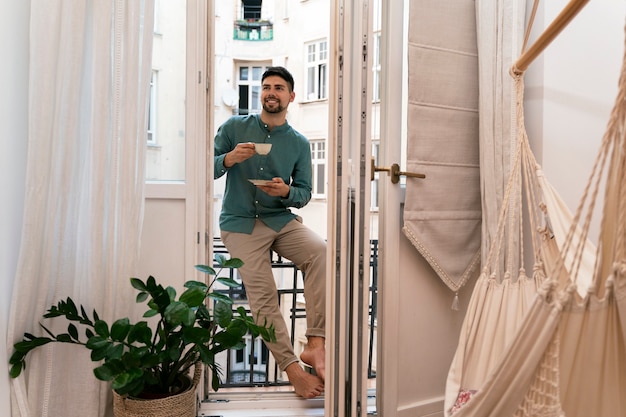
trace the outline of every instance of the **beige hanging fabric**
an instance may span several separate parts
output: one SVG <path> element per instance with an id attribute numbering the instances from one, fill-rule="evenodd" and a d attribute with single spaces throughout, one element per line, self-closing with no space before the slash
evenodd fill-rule
<path id="1" fill-rule="evenodd" d="M 409 72 L 408 121 L 407 171 L 426 174 L 426 179 L 407 178 L 403 232 L 451 290 L 456 291 L 471 277 L 476 276 L 480 262 L 481 204 L 480 197 L 478 134 L 478 66 L 474 1 L 442 0 L 410 2 L 408 54 Z"/>
<path id="2" fill-rule="evenodd" d="M 542 226 L 536 223 L 554 191 L 542 180 L 530 148 L 524 127 L 523 108 L 523 73 L 515 75 L 517 94 L 518 147 L 498 225 L 498 238 L 492 247 L 468 309 L 456 355 L 449 374 L 446 390 L 446 415 L 458 417 L 535 417 L 613 417 L 626 415 L 626 57 L 621 72 L 618 96 L 591 175 L 582 199 L 561 245 L 548 226 L 556 223 L 561 212 L 554 203 L 546 212 L 548 219 Z M 535 258 L 532 280 L 540 286 L 529 309 L 512 300 L 487 313 L 480 314 L 484 295 L 480 288 L 486 282 L 501 281 L 506 289 L 516 273 L 509 269 L 501 271 L 497 259 L 517 256 L 524 260 L 523 253 L 508 253 L 507 241 L 511 234 L 522 234 L 523 229 L 531 231 Z M 587 238 L 601 183 L 605 186 L 604 204 L 597 251 L 591 262 L 589 258 L 590 245 Z M 486 339 L 495 336 L 499 330 L 506 330 L 510 340 L 499 343 L 501 350 L 492 348 L 488 359 L 476 348 L 487 344 Z M 515 318 L 522 314 L 522 321 L 511 328 L 503 326 L 502 317 L 513 311 Z M 510 222 L 510 218 L 521 219 L 522 207 L 530 213 L 528 227 L 521 221 Z M 522 268 L 516 282 L 527 280 Z M 484 316 L 487 323 L 479 322 Z"/>

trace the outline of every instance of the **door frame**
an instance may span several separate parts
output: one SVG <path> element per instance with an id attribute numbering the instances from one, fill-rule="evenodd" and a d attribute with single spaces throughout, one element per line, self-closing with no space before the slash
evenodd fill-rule
<path id="1" fill-rule="evenodd" d="M 398 409 L 398 378 L 400 362 L 393 351 L 399 340 L 400 329 L 398 324 L 400 311 L 400 287 L 397 277 L 401 276 L 399 254 L 402 223 L 401 210 L 404 200 L 403 188 L 382 177 L 379 183 L 379 252 L 378 309 L 377 354 L 377 411 L 380 416 L 394 416 Z M 402 103 L 406 102 L 404 83 L 405 75 L 405 30 L 404 1 L 382 1 L 381 59 L 381 104 L 380 109 L 381 133 L 379 163 L 383 166 L 401 162 L 403 157 L 401 137 L 405 137 L 404 129 L 406 118 Z"/>
<path id="2" fill-rule="evenodd" d="M 370 44 L 372 36 L 372 19 L 371 2 L 364 0 L 347 1 L 339 0 L 332 3 L 331 30 L 337 36 L 331 36 L 332 61 L 331 68 L 336 70 L 329 90 L 335 99 L 330 102 L 329 115 L 332 132 L 330 137 L 335 139 L 335 146 L 329 146 L 329 190 L 334 190 L 335 197 L 328 205 L 328 231 L 329 281 L 327 287 L 327 317 L 335 318 L 327 321 L 327 367 L 325 415 L 359 417 L 367 414 L 367 355 L 363 352 L 368 343 L 367 321 L 369 304 L 370 216 L 371 187 L 370 182 L 371 134 L 371 107 L 372 97 Z"/>

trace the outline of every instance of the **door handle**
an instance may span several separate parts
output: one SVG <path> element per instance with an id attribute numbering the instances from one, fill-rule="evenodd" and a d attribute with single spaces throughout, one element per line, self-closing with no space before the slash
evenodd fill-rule
<path id="1" fill-rule="evenodd" d="M 425 174 L 408 172 L 400 171 L 399 165 L 396 163 L 392 164 L 391 167 L 379 167 L 375 166 L 374 157 L 371 160 L 371 171 L 370 180 L 373 181 L 374 179 L 375 172 L 379 172 L 383 171 L 389 173 L 392 183 L 395 184 L 399 182 L 399 177 L 403 176 L 415 178 L 426 178 Z"/>

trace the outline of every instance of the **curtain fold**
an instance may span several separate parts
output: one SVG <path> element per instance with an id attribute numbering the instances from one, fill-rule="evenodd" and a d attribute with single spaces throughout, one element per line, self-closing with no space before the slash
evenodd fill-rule
<path id="1" fill-rule="evenodd" d="M 476 28 L 478 59 L 478 83 L 480 92 L 478 100 L 479 163 L 480 169 L 480 203 L 482 219 L 480 236 L 482 252 L 481 265 L 487 265 L 489 249 L 496 245 L 498 222 L 510 173 L 513 163 L 516 146 L 517 127 L 515 86 L 509 72 L 511 64 L 518 55 L 523 43 L 526 4 L 526 0 L 477 0 L 473 11 L 476 21 Z M 509 277 L 503 280 L 503 276 L 486 273 L 480 276 L 473 290 L 456 352 L 451 365 L 446 386 L 444 409 L 447 417 L 462 390 L 474 390 L 481 386 L 499 359 L 499 355 L 515 335 L 532 303 L 538 282 L 535 276 Z M 505 271 L 505 262 L 515 262 L 514 257 L 506 253 L 494 260 L 496 270 Z M 519 241 L 514 233 L 507 237 L 513 253 L 519 254 Z M 496 328 L 508 330 L 504 332 L 496 332 Z"/>
<path id="2" fill-rule="evenodd" d="M 480 96 L 479 100 L 480 174 L 480 184 L 482 219 L 481 248 L 490 248 L 493 244 L 496 234 L 497 222 L 516 147 L 517 126 L 515 85 L 509 73 L 512 64 L 519 55 L 522 45 L 525 26 L 526 0 L 477 0 L 475 9 L 477 25 L 479 80 Z M 482 264 L 486 261 L 487 251 L 483 249 Z"/>
<path id="3" fill-rule="evenodd" d="M 133 294 L 128 294 L 128 278 L 136 274 L 143 209 L 144 166 L 148 99 L 150 81 L 154 0 L 79 2 L 68 0 L 32 0 L 30 30 L 29 124 L 24 223 L 8 329 L 8 351 L 13 352 L 13 344 L 21 339 L 24 332 L 40 333 L 39 323 L 45 310 L 60 299 L 69 296 L 89 310 L 96 309 L 105 319 L 127 314 L 128 306 L 134 304 Z M 66 345 L 52 344 L 32 353 L 27 359 L 27 368 L 19 378 L 11 381 L 11 408 L 13 417 L 101 416 L 110 413 L 110 387 L 95 378 L 87 349 Z"/>

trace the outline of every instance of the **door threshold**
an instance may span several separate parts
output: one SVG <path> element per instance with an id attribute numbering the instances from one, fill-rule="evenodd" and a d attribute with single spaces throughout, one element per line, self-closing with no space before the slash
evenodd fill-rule
<path id="1" fill-rule="evenodd" d="M 312 399 L 306 399 L 298 397 L 294 394 L 267 394 L 253 398 L 235 398 L 231 395 L 224 398 L 213 399 L 201 402 L 197 417 L 303 417 L 324 416 L 324 398 L 320 397 Z"/>
<path id="2" fill-rule="evenodd" d="M 324 416 L 324 396 L 311 399 L 306 399 L 299 397 L 292 393 L 266 393 L 251 397 L 247 394 L 241 396 L 230 394 L 220 398 L 203 401 L 198 411 L 198 417 L 311 417 Z M 375 396 L 368 397 L 367 417 L 377 416 Z"/>

